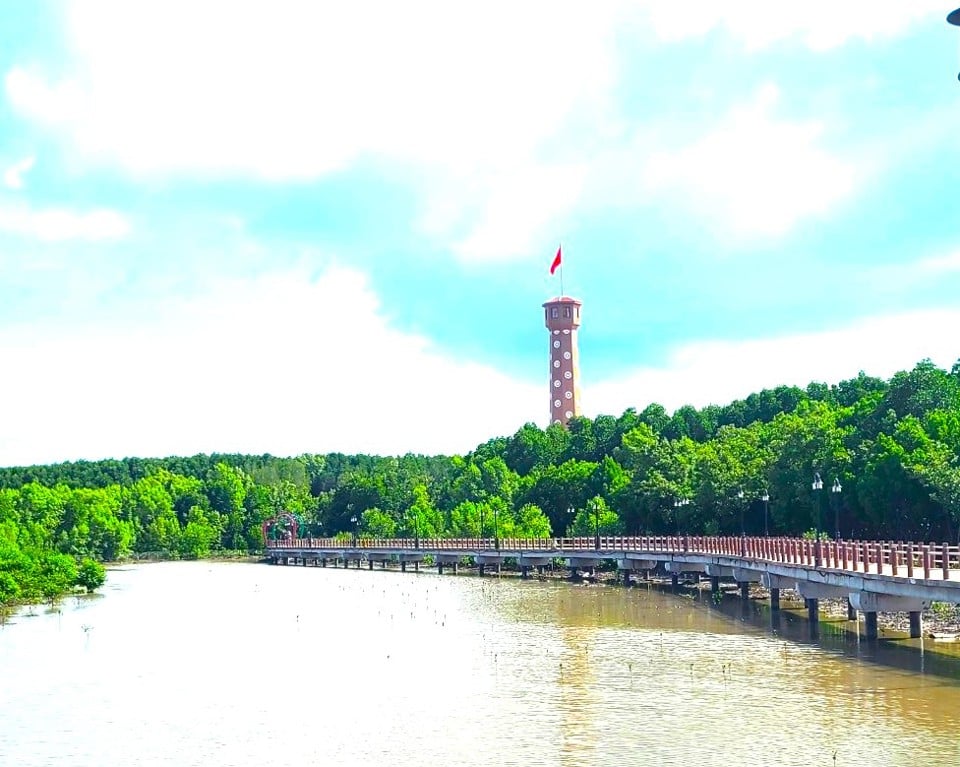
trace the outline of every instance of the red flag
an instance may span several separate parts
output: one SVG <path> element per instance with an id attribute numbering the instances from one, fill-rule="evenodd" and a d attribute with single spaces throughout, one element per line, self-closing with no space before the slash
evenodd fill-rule
<path id="1" fill-rule="evenodd" d="M 562 258 L 561 257 L 561 247 L 558 247 L 558 250 L 550 268 L 550 274 L 553 275 L 558 267 L 561 265 Z"/>

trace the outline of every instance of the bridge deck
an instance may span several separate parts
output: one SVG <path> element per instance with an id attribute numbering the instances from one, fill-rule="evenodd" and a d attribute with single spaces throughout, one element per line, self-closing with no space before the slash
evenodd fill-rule
<path id="1" fill-rule="evenodd" d="M 628 566 L 633 559 L 648 564 L 670 562 L 694 565 L 714 565 L 769 573 L 778 577 L 836 587 L 850 592 L 861 591 L 919 599 L 960 603 L 960 547 L 951 544 L 884 541 L 816 541 L 792 538 L 672 536 L 581 537 L 577 538 L 520 539 L 511 538 L 399 539 L 361 538 L 355 541 L 329 538 L 302 538 L 268 542 L 267 558 L 349 559 L 417 561 L 426 556 L 459 556 L 477 561 L 497 562 L 510 558 L 523 560 L 564 559 L 576 565 L 592 561 L 616 560 Z"/>

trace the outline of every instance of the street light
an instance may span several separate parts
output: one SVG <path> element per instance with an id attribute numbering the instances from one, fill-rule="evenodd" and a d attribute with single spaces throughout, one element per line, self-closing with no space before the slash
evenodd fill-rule
<path id="1" fill-rule="evenodd" d="M 675 510 L 674 519 L 678 538 L 680 535 L 680 528 L 679 513 L 681 508 L 690 504 L 690 500 L 686 498 L 680 498 L 678 499 L 674 499 L 673 505 Z"/>
<path id="2" fill-rule="evenodd" d="M 481 548 L 483 546 L 482 539 L 483 541 L 484 527 L 484 505 L 481 501 L 480 508 L 480 531 L 479 529 L 480 544 Z"/>
<path id="3" fill-rule="evenodd" d="M 498 504 L 494 502 L 495 530 L 494 528 L 495 548 L 498 552 L 500 548 L 499 534 L 498 515 Z"/>
<path id="4" fill-rule="evenodd" d="M 764 505 L 764 531 L 765 537 L 769 537 L 768 522 L 769 493 L 765 490 L 762 495 L 761 499 Z"/>
<path id="5" fill-rule="evenodd" d="M 350 520 L 354 527 L 353 543 L 353 547 L 356 548 L 358 543 L 358 519 L 356 515 L 353 515 Z"/>
<path id="6" fill-rule="evenodd" d="M 737 496 L 740 501 L 740 527 L 741 537 L 745 537 L 744 510 L 745 503 L 744 502 L 745 494 L 742 488 L 738 490 Z"/>
<path id="7" fill-rule="evenodd" d="M 599 517 L 599 505 L 595 498 L 590 501 L 594 513 L 595 525 L 595 550 L 599 550 L 600 546 Z"/>
<path id="8" fill-rule="evenodd" d="M 821 478 L 819 472 L 815 472 L 814 479 L 812 483 L 813 496 L 816 509 L 815 546 L 815 563 L 818 568 L 821 564 L 820 549 L 820 498 L 819 493 L 823 488 L 823 483 Z"/>
<path id="9" fill-rule="evenodd" d="M 834 507 L 835 515 L 835 540 L 840 541 L 839 513 L 840 501 L 840 494 L 842 491 L 842 487 L 838 478 L 835 479 L 831 488 L 831 496 Z"/>

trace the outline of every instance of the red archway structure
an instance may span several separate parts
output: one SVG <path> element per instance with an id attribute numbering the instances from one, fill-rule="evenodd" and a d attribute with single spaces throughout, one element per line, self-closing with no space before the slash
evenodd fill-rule
<path id="1" fill-rule="evenodd" d="M 283 532 L 281 538 L 288 540 L 298 539 L 298 522 L 295 516 L 288 512 L 281 512 L 275 516 L 267 519 L 262 522 L 261 527 L 264 543 L 268 541 L 268 535 L 271 529 L 281 528 Z"/>

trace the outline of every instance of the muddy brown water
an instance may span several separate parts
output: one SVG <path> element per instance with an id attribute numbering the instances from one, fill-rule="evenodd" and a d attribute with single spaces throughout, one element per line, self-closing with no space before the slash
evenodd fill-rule
<path id="1" fill-rule="evenodd" d="M 960 765 L 960 660 L 931 650 L 929 643 L 863 642 L 829 622 L 812 641 L 806 622 L 785 611 L 776 622 L 760 605 L 673 595 L 645 585 L 628 589 L 562 582 L 232 563 L 183 562 L 134 565 L 111 571 L 104 594 L 21 611 L 0 628 L 0 765 L 236 765 L 241 766 L 421 764 L 482 765 L 685 765 L 704 758 L 717 765 Z"/>

